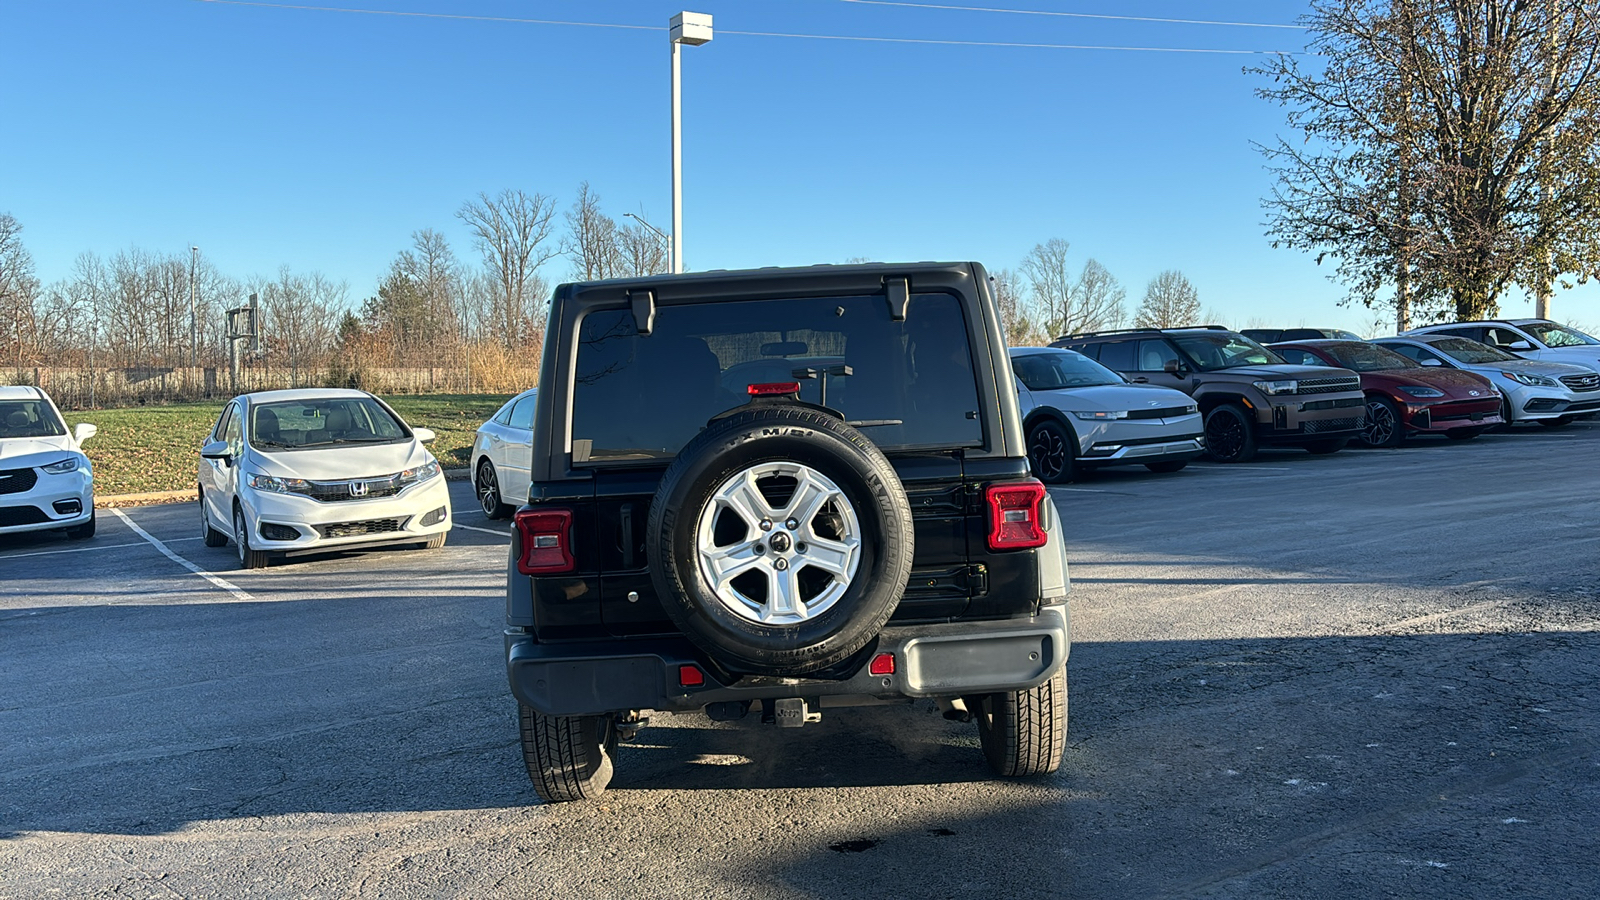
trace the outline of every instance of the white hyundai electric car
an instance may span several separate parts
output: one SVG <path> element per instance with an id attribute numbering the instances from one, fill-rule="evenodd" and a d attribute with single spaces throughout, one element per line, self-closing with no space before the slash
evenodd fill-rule
<path id="1" fill-rule="evenodd" d="M 234 540 L 242 568 L 264 567 L 271 558 L 360 547 L 407 545 L 430 548 L 442 547 L 452 523 L 448 491 L 439 463 L 423 445 L 435 439 L 431 429 L 410 427 L 383 401 L 365 392 L 337 388 L 255 392 L 230 400 L 201 450 L 198 476 L 202 535 L 207 546 L 218 547 Z"/>
<path id="2" fill-rule="evenodd" d="M 95 522 L 92 468 L 88 458 L 81 450 L 81 443 L 96 434 L 96 425 L 84 423 L 76 425 L 69 433 L 57 408 L 44 390 L 29 386 L 0 386 L 0 534 L 60 529 L 73 539 L 87 539 L 95 534 Z"/>

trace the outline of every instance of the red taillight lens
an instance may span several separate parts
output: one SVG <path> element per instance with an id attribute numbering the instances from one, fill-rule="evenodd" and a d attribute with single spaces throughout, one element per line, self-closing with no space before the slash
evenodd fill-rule
<path id="1" fill-rule="evenodd" d="M 891 675 L 896 671 L 895 658 L 892 653 L 885 652 L 875 655 L 869 665 L 869 673 L 874 676 Z"/>
<path id="2" fill-rule="evenodd" d="M 800 390 L 800 384 L 796 382 L 783 382 L 781 383 L 767 383 L 749 384 L 748 389 L 749 396 L 768 396 L 790 394 L 798 394 Z"/>
<path id="3" fill-rule="evenodd" d="M 1037 481 L 1022 482 L 992 485 L 985 491 L 990 514 L 988 545 L 991 550 L 1010 550 L 1040 547 L 1047 543 L 1047 536 L 1042 527 L 1041 504 L 1047 500 L 1049 494 L 1043 484 Z"/>
<path id="4" fill-rule="evenodd" d="M 575 568 L 575 561 L 571 553 L 571 535 L 572 511 L 564 509 L 526 509 L 518 512 L 514 519 L 522 540 L 522 552 L 518 562 L 518 570 L 524 575 L 548 575 L 569 572 Z"/>
<path id="5" fill-rule="evenodd" d="M 680 686 L 685 687 L 696 687 L 704 685 L 705 681 L 704 673 L 694 665 L 680 665 L 678 674 Z"/>

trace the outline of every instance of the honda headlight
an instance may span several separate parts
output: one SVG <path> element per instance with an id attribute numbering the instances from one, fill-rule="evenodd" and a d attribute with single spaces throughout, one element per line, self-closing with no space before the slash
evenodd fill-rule
<path id="1" fill-rule="evenodd" d="M 1073 411 L 1073 415 L 1082 420 L 1110 420 L 1125 419 L 1128 415 L 1128 411 Z"/>
<path id="2" fill-rule="evenodd" d="M 1444 392 L 1436 388 L 1423 386 L 1400 386 L 1399 390 L 1412 397 L 1419 398 L 1439 398 L 1445 396 Z"/>
<path id="3" fill-rule="evenodd" d="M 1266 395 L 1295 394 L 1299 383 L 1295 380 L 1270 380 L 1268 381 L 1256 381 L 1251 384 Z"/>
<path id="4" fill-rule="evenodd" d="M 307 491 L 309 486 L 305 480 L 296 478 L 288 478 L 256 473 L 248 475 L 248 482 L 251 487 L 259 491 L 287 494 L 292 493 L 303 493 Z"/>
<path id="5" fill-rule="evenodd" d="M 60 461 L 39 467 L 45 472 L 51 474 L 66 474 L 77 470 L 80 466 L 78 457 L 69 457 Z"/>
<path id="6" fill-rule="evenodd" d="M 1499 374 L 1525 385 L 1557 388 L 1561 386 L 1555 379 L 1541 375 L 1519 372 L 1503 371 Z"/>
<path id="7" fill-rule="evenodd" d="M 438 461 L 431 458 L 426 464 L 403 470 L 399 473 L 399 480 L 402 485 L 409 485 L 430 480 L 440 474 L 440 467 Z"/>

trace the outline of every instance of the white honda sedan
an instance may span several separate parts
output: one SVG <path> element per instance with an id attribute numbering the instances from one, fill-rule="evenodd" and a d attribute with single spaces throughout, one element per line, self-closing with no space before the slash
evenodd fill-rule
<path id="1" fill-rule="evenodd" d="M 448 490 L 438 462 L 423 445 L 435 438 L 431 429 L 410 427 L 383 401 L 365 392 L 339 389 L 307 389 L 258 392 L 238 396 L 228 403 L 201 451 L 198 479 L 203 537 L 207 546 L 219 547 L 234 539 L 242 568 L 261 568 L 274 556 L 291 556 L 349 548 L 409 544 L 429 548 L 441 547 L 452 524 Z"/>
<path id="2" fill-rule="evenodd" d="M 86 539 L 95 534 L 95 520 L 92 467 L 80 444 L 97 433 L 94 424 L 81 423 L 68 431 L 57 408 L 43 390 L 28 386 L 0 386 L 0 534 L 63 529 L 69 538 Z"/>
<path id="3" fill-rule="evenodd" d="M 509 516 L 515 507 L 527 502 L 530 480 L 532 424 L 537 392 L 536 388 L 522 392 L 510 400 L 477 430 L 471 454 L 475 490 L 482 510 L 489 519 L 500 519 Z"/>

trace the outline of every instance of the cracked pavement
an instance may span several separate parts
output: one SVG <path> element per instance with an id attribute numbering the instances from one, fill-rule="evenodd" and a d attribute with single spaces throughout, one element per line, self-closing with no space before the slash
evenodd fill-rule
<path id="1" fill-rule="evenodd" d="M 238 572 L 231 548 L 203 548 L 192 503 L 124 511 L 172 550 L 250 595 L 245 601 L 177 566 L 113 517 L 87 546 L 47 536 L 0 538 L 0 897 L 962 897 L 1472 897 L 1593 895 L 1600 877 L 1600 421 L 1522 430 L 1461 443 L 1420 439 L 1397 451 L 1266 452 L 1248 468 L 1197 464 L 1173 476 L 1114 469 L 1054 491 L 1073 559 L 1072 727 L 1061 773 L 1024 783 L 989 780 L 972 726 L 943 721 L 931 705 L 836 711 L 798 731 L 659 714 L 620 754 L 613 789 L 596 803 L 540 807 L 522 770 L 501 653 L 505 527 L 477 515 L 468 485 L 452 484 L 459 525 L 442 551 L 347 553 Z"/>

